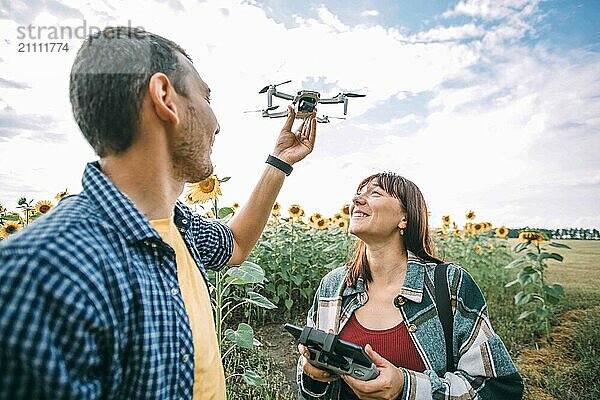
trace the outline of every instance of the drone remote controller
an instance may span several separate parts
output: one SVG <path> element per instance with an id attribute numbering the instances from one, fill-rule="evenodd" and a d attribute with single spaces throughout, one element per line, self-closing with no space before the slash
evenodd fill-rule
<path id="1" fill-rule="evenodd" d="M 364 381 L 370 380 L 375 378 L 379 375 L 379 371 L 375 365 L 363 349 L 356 344 L 344 341 L 339 339 L 338 335 L 308 327 L 301 328 L 290 324 L 285 324 L 284 328 L 296 338 L 298 342 L 306 346 L 310 354 L 309 362 L 318 368 L 326 370 L 339 375 L 349 375 L 357 379 Z"/>

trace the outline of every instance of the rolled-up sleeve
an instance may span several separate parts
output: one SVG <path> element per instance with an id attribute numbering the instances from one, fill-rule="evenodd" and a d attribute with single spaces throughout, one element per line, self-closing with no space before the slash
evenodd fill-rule
<path id="1" fill-rule="evenodd" d="M 191 228 L 193 237 L 198 251 L 205 268 L 209 269 L 218 270 L 222 269 L 232 257 L 234 248 L 233 234 L 230 228 L 226 225 L 218 221 L 205 219 L 198 215 L 194 215 L 192 218 Z"/>

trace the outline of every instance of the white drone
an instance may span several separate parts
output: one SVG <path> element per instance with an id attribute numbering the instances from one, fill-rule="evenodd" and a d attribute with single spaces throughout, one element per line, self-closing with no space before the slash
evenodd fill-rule
<path id="1" fill-rule="evenodd" d="M 261 112 L 263 117 L 274 118 L 287 117 L 287 111 L 275 112 L 271 112 L 279 107 L 278 105 L 273 106 L 273 96 L 287 100 L 292 100 L 292 104 L 295 106 L 296 116 L 297 119 L 303 119 L 312 113 L 318 103 L 325 104 L 333 104 L 344 103 L 344 115 L 347 115 L 348 98 L 363 97 L 367 95 L 352 93 L 341 93 L 331 98 L 320 98 L 320 93 L 316 91 L 306 90 L 298 91 L 296 96 L 278 91 L 277 86 L 292 82 L 290 80 L 277 84 L 267 85 L 259 91 L 260 94 L 267 93 L 267 108 L 262 110 L 248 111 L 246 112 Z M 326 123 L 331 122 L 329 118 L 346 119 L 343 117 L 331 117 L 324 115 L 321 117 L 316 117 L 317 121 L 321 123 Z"/>

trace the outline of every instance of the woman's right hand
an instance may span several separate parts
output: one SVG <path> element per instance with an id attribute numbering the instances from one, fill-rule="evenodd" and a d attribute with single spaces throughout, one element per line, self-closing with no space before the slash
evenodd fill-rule
<path id="1" fill-rule="evenodd" d="M 328 383 L 336 380 L 339 378 L 338 375 L 329 372 L 318 368 L 309 363 L 310 354 L 307 348 L 303 344 L 298 344 L 298 350 L 303 357 L 302 363 L 303 367 L 303 373 L 313 379 L 319 381 Z"/>

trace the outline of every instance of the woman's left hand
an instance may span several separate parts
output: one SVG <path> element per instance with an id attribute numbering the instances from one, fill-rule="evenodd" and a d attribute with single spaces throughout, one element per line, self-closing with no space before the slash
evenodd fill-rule
<path id="1" fill-rule="evenodd" d="M 402 369 L 398 368 L 374 351 L 368 343 L 364 349 L 380 372 L 377 378 L 367 381 L 362 381 L 354 378 L 348 375 L 341 375 L 344 380 L 361 400 L 397 399 L 402 392 L 404 383 L 404 373 Z"/>

